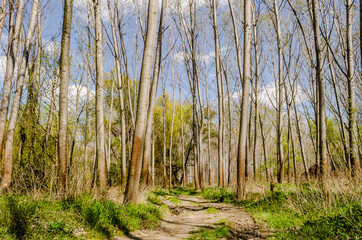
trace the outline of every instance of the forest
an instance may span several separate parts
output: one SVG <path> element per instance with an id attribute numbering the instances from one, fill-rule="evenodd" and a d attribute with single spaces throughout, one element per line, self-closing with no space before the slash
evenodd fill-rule
<path id="1" fill-rule="evenodd" d="M 362 235 L 362 189 L 361 185 L 362 123 L 361 91 L 362 87 L 362 0 L 354 0 L 115 0 L 0 0 L 0 239 L 280 239 L 359 239 Z"/>

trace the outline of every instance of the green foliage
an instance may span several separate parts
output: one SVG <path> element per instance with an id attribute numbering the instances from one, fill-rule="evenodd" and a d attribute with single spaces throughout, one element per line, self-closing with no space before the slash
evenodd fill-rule
<path id="1" fill-rule="evenodd" d="M 210 207 L 206 209 L 206 213 L 209 214 L 219 213 L 220 211 L 218 209 L 211 207 Z"/>
<path id="2" fill-rule="evenodd" d="M 183 202 L 178 199 L 174 197 L 173 197 L 169 199 L 171 200 L 170 201 L 176 204 L 180 204 Z"/>
<path id="3" fill-rule="evenodd" d="M 190 233 L 194 234 L 190 237 L 186 239 L 191 240 L 209 240 L 226 239 L 231 236 L 230 232 L 227 227 L 226 228 L 224 224 L 219 225 L 221 226 L 217 226 L 217 228 L 215 229 L 209 227 L 205 227 L 200 229 L 199 230 L 190 232 Z"/>
<path id="4" fill-rule="evenodd" d="M 62 239 L 77 239 L 76 231 L 81 232 L 82 239 L 99 239 L 110 238 L 116 235 L 121 235 L 128 232 L 140 229 L 155 227 L 158 221 L 161 217 L 161 211 L 158 207 L 150 203 L 139 204 L 135 205 L 129 204 L 125 206 L 117 204 L 108 200 L 97 200 L 87 196 L 78 196 L 62 200 L 44 199 L 35 199 L 19 195 L 9 196 L 5 195 L 0 197 L 0 239 L 51 239 L 55 238 Z"/>
<path id="5" fill-rule="evenodd" d="M 214 201 L 221 202 L 231 203 L 242 206 L 248 211 L 252 212 L 254 217 L 259 221 L 265 222 L 270 227 L 276 230 L 275 237 L 279 239 L 353 239 L 362 235 L 362 206 L 360 194 L 340 192 L 328 192 L 312 189 L 312 184 L 303 185 L 295 190 L 291 184 L 281 184 L 276 186 L 274 192 L 249 194 L 247 199 L 239 201 L 235 199 L 232 193 L 223 188 L 207 188 L 202 192 L 203 197 Z"/>
<path id="6" fill-rule="evenodd" d="M 234 202 L 234 194 L 230 192 L 225 188 L 207 188 L 203 190 L 202 195 L 204 198 L 217 202 L 221 202 L 230 203 Z"/>

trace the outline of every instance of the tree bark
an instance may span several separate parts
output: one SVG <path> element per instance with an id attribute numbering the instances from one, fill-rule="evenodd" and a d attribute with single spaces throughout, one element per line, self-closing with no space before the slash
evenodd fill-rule
<path id="1" fill-rule="evenodd" d="M 133 139 L 132 151 L 128 179 L 124 196 L 124 202 L 125 204 L 129 202 L 136 203 L 138 195 L 139 179 L 142 161 L 141 154 L 143 146 L 146 127 L 147 114 L 149 94 L 149 89 L 152 65 L 153 63 L 153 56 L 157 27 L 157 16 L 158 8 L 156 0 L 149 0 L 147 23 L 148 23 L 142 65 L 141 71 L 139 92 L 134 136 Z"/>
<path id="2" fill-rule="evenodd" d="M 60 69 L 60 82 L 59 105 L 59 122 L 58 145 L 58 193 L 64 197 L 66 193 L 67 189 L 67 150 L 68 140 L 67 142 L 68 134 L 68 91 L 70 71 L 70 62 L 69 58 L 70 44 L 71 28 L 72 20 L 73 0 L 66 0 L 64 6 L 63 28 L 61 46 Z"/>
<path id="3" fill-rule="evenodd" d="M 220 68 L 220 46 L 218 33 L 216 7 L 216 0 L 212 0 L 212 22 L 214 33 L 215 56 L 216 77 L 217 81 L 218 101 L 218 116 L 219 120 L 218 125 L 218 187 L 224 187 L 223 166 L 223 133 L 224 129 L 223 116 L 223 101 L 222 82 Z"/>
<path id="4" fill-rule="evenodd" d="M 242 84 L 243 86 L 242 93 L 240 122 L 239 139 L 238 147 L 237 164 L 237 198 L 240 199 L 245 196 L 245 189 L 246 185 L 245 178 L 245 166 L 246 158 L 245 160 L 246 153 L 247 137 L 248 115 L 249 93 L 250 85 L 250 81 L 251 73 L 250 75 L 251 59 L 251 0 L 245 0 L 244 3 L 244 49 L 243 56 L 244 60 L 243 71 L 243 79 Z"/>
<path id="5" fill-rule="evenodd" d="M 322 186 L 327 178 L 327 170 L 328 166 L 327 157 L 327 153 L 326 140 L 327 142 L 326 133 L 326 123 L 325 118 L 326 120 L 325 103 L 325 80 L 323 74 L 323 69 L 322 62 L 320 33 L 319 20 L 319 9 L 318 5 L 319 1 L 317 0 L 312 0 L 313 20 L 314 40 L 315 44 L 316 58 L 316 80 L 318 88 L 318 96 L 319 124 L 318 154 L 320 166 L 320 175 L 319 175 Z"/>
<path id="6" fill-rule="evenodd" d="M 12 164 L 13 144 L 16 124 L 21 101 L 27 66 L 32 45 L 33 37 L 35 30 L 37 19 L 38 10 L 40 9 L 39 0 L 34 0 L 33 3 L 29 23 L 28 29 L 24 43 L 23 52 L 18 73 L 14 98 L 7 131 L 6 138 L 4 154 L 4 172 L 2 180 L 0 186 L 0 190 L 4 190 L 10 186 L 12 169 Z"/>
<path id="7" fill-rule="evenodd" d="M 353 4 L 352 6 L 351 0 L 347 0 L 346 2 L 347 24 L 346 22 L 347 32 L 347 50 L 348 66 L 347 70 L 348 88 L 348 114 L 349 126 L 350 158 L 352 170 L 351 173 L 353 178 L 356 179 L 359 177 L 359 156 L 357 146 L 357 125 L 356 121 L 357 117 L 355 86 L 354 70 L 353 47 L 352 24 L 352 10 Z"/>
<path id="8" fill-rule="evenodd" d="M 104 108 L 103 77 L 103 44 L 101 12 L 101 0 L 93 0 L 94 13 L 95 19 L 95 35 L 96 55 L 95 59 L 96 73 L 96 155 L 98 166 L 99 190 L 102 194 L 105 190 L 106 186 L 106 173 L 105 150 L 105 142 L 104 119 Z"/>
<path id="9" fill-rule="evenodd" d="M 25 2 L 24 0 L 20 0 L 17 4 L 17 12 L 14 24 L 14 19 L 15 11 L 14 6 L 16 5 L 13 1 L 9 1 L 9 7 L 10 11 L 9 20 L 9 25 L 8 48 L 7 53 L 6 66 L 2 96 L 0 110 L 0 162 L 1 164 L 3 145 L 5 136 L 7 120 L 8 113 L 11 93 L 12 80 L 14 75 L 15 66 L 17 61 L 18 49 L 23 20 L 23 15 Z"/>
<path id="10" fill-rule="evenodd" d="M 162 45 L 164 29 L 165 20 L 166 16 L 167 0 L 162 0 L 161 13 L 157 41 L 155 60 L 151 89 L 149 99 L 149 104 L 147 116 L 147 125 L 146 130 L 144 150 L 143 157 L 143 165 L 141 175 L 141 184 L 146 186 L 147 181 L 149 160 L 151 156 L 151 139 L 153 128 L 153 115 L 156 102 L 157 89 L 159 80 L 159 75 L 162 59 Z"/>

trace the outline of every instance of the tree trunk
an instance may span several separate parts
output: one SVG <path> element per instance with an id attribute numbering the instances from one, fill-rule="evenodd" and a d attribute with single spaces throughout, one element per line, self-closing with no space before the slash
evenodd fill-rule
<path id="1" fill-rule="evenodd" d="M 114 12 L 112 17 L 111 10 L 110 0 L 107 1 L 111 28 L 112 30 L 113 50 L 114 54 L 116 69 L 116 75 L 118 83 L 119 96 L 120 106 L 121 131 L 121 166 L 122 164 L 121 176 L 122 186 L 125 186 L 126 182 L 126 171 L 127 173 L 126 164 L 126 123 L 125 118 L 124 95 L 124 84 L 122 80 L 121 73 L 120 58 L 118 50 L 119 46 L 118 40 L 116 36 L 116 32 L 115 23 L 118 18 L 118 2 L 114 0 Z M 128 64 L 125 64 L 126 69 Z"/>
<path id="2" fill-rule="evenodd" d="M 328 169 L 327 155 L 326 140 L 327 142 L 326 133 L 326 123 L 325 118 L 326 120 L 325 101 L 325 80 L 323 75 L 323 71 L 321 51 L 320 29 L 319 24 L 319 9 L 318 5 L 319 1 L 317 0 L 312 0 L 313 18 L 314 19 L 313 23 L 314 37 L 316 56 L 316 79 L 318 87 L 318 98 L 319 102 L 318 106 L 319 114 L 319 127 L 318 152 L 320 167 L 320 181 L 323 186 L 327 176 L 327 167 Z"/>
<path id="3" fill-rule="evenodd" d="M 24 45 L 23 52 L 18 73 L 16 84 L 15 95 L 13 100 L 13 104 L 11 112 L 7 130 L 5 146 L 4 155 L 4 172 L 2 180 L 0 186 L 0 190 L 4 190 L 10 186 L 12 169 L 12 164 L 13 144 L 16 124 L 21 101 L 22 92 L 30 53 L 32 46 L 33 37 L 35 30 L 37 19 L 38 10 L 40 9 L 39 0 L 34 0 L 33 3 L 29 23 L 28 29 L 25 40 Z"/>
<path id="4" fill-rule="evenodd" d="M 70 41 L 72 18 L 73 0 L 66 0 L 64 6 L 63 28 L 61 46 L 60 69 L 60 83 L 59 106 L 59 122 L 58 145 L 58 193 L 62 196 L 66 195 L 67 187 L 67 150 L 68 140 L 67 142 L 68 134 L 68 91 L 70 72 L 70 62 L 69 57 L 70 45 Z"/>
<path id="5" fill-rule="evenodd" d="M 242 84 L 243 86 L 242 93 L 240 122 L 239 139 L 238 147 L 237 164 L 237 198 L 240 199 L 245 195 L 245 189 L 246 185 L 245 178 L 245 166 L 246 158 L 245 160 L 246 153 L 247 137 L 248 115 L 249 93 L 250 86 L 251 68 L 251 0 L 245 0 L 244 3 L 244 49 L 243 56 L 244 60 L 243 73 L 243 79 Z"/>
<path id="6" fill-rule="evenodd" d="M 142 161 L 141 154 L 143 146 L 146 127 L 147 114 L 149 94 L 149 89 L 151 73 L 153 62 L 153 56 L 155 41 L 157 30 L 157 15 L 158 8 L 156 0 L 149 0 L 147 23 L 148 23 L 142 64 L 141 71 L 139 92 L 134 136 L 133 139 L 132 151 L 128 179 L 124 196 L 124 202 L 125 204 L 129 202 L 136 203 L 138 196 L 139 179 Z"/>
<path id="7" fill-rule="evenodd" d="M 359 156 L 357 146 L 357 124 L 356 122 L 357 116 L 355 86 L 354 70 L 353 47 L 352 24 L 352 10 L 353 4 L 352 6 L 351 0 L 347 0 L 346 2 L 347 24 L 346 22 L 347 32 L 347 50 L 348 66 L 347 70 L 348 70 L 347 74 L 348 84 L 348 114 L 349 126 L 350 158 L 352 170 L 351 174 L 353 178 L 358 180 L 359 174 Z"/>
<path id="8" fill-rule="evenodd" d="M 103 44 L 101 12 L 101 0 L 93 0 L 94 13 L 95 19 L 95 29 L 96 55 L 95 59 L 96 71 L 96 155 L 98 166 L 99 190 L 102 194 L 105 190 L 106 186 L 106 173 L 105 150 L 105 142 L 104 119 L 104 108 L 103 77 Z"/>
<path id="9" fill-rule="evenodd" d="M 223 168 L 223 134 L 224 128 L 223 130 L 224 125 L 223 120 L 223 102 L 222 95 L 223 97 L 222 88 L 222 82 L 220 68 L 220 49 L 219 51 L 220 46 L 218 33 L 216 7 L 216 0 L 212 0 L 212 23 L 214 31 L 215 58 L 216 76 L 217 81 L 218 101 L 218 116 L 219 120 L 218 125 L 218 187 L 224 187 Z"/>
<path id="10" fill-rule="evenodd" d="M 0 162 L 1 164 L 3 145 L 5 136 L 7 120 L 9 106 L 11 94 L 12 81 L 17 60 L 18 51 L 18 47 L 20 39 L 20 34 L 22 29 L 23 17 L 24 8 L 25 2 L 24 0 L 19 0 L 17 7 L 17 12 L 14 23 L 15 8 L 14 10 L 15 3 L 13 1 L 9 1 L 9 7 L 10 11 L 9 20 L 9 25 L 8 46 L 6 64 L 1 103 L 0 110 Z"/>
<path id="11" fill-rule="evenodd" d="M 144 151 L 143 158 L 143 165 L 141 175 L 141 184 L 146 186 L 147 181 L 148 171 L 148 167 L 151 154 L 151 139 L 153 128 L 153 115 L 156 102 L 157 88 L 159 79 L 159 75 L 162 59 L 162 45 L 164 29 L 165 20 L 166 16 L 167 0 L 163 0 L 162 3 L 158 34 L 157 41 L 155 61 L 151 89 L 149 99 L 149 104 L 147 118 L 147 125 L 146 130 Z"/>
<path id="12" fill-rule="evenodd" d="M 279 13 L 277 0 L 274 0 L 274 5 L 275 25 L 276 29 L 275 29 L 277 36 L 278 58 L 278 91 L 277 121 L 277 156 L 278 170 L 277 179 L 279 183 L 283 183 L 284 173 L 284 169 L 283 148 L 282 134 L 283 132 L 283 118 L 282 114 L 283 102 L 283 83 L 284 79 L 283 68 L 283 41 L 281 36 L 280 23 Z"/>

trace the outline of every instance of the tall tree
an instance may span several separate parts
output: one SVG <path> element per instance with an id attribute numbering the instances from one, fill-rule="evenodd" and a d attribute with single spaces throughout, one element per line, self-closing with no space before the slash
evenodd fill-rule
<path id="1" fill-rule="evenodd" d="M 237 198 L 240 199 L 245 195 L 245 169 L 247 137 L 248 115 L 249 94 L 251 73 L 251 9 L 251 0 L 244 0 L 244 48 L 243 57 L 244 61 L 243 70 L 242 92 L 241 107 L 240 119 L 239 140 L 238 144 L 237 165 Z"/>
<path id="2" fill-rule="evenodd" d="M 26 72 L 29 59 L 30 52 L 32 47 L 33 37 L 35 30 L 37 19 L 38 11 L 40 8 L 39 4 L 39 0 L 34 0 L 33 3 L 29 23 L 29 25 L 24 43 L 22 57 L 21 56 L 20 68 L 18 72 L 16 84 L 15 95 L 14 94 L 13 104 L 8 125 L 6 137 L 4 156 L 4 174 L 0 185 L 0 189 L 5 189 L 10 186 L 12 169 L 12 164 L 13 144 L 16 124 L 21 101 Z"/>
<path id="3" fill-rule="evenodd" d="M 143 166 L 141 176 L 141 182 L 144 186 L 146 184 L 148 173 L 148 168 L 149 162 L 151 155 L 151 140 L 153 128 L 153 116 L 156 100 L 156 96 L 158 83 L 161 64 L 162 56 L 162 45 L 164 30 L 165 20 L 166 16 L 167 0 L 162 0 L 160 19 L 158 32 L 157 41 L 155 60 L 151 89 L 149 99 L 149 104 L 147 118 L 147 123 L 145 139 L 145 143 L 143 157 Z"/>
<path id="4" fill-rule="evenodd" d="M 98 165 L 99 188 L 100 192 L 104 191 L 106 187 L 106 174 L 105 151 L 105 143 L 104 120 L 104 105 L 103 76 L 103 41 L 101 13 L 101 0 L 93 0 L 94 13 L 95 19 L 95 34 L 96 56 L 96 106 L 96 157 Z"/>
<path id="5" fill-rule="evenodd" d="M 284 169 L 283 148 L 282 134 L 283 130 L 283 117 L 282 112 L 284 95 L 283 97 L 283 84 L 284 80 L 283 61 L 283 42 L 281 34 L 280 25 L 279 7 L 277 1 L 278 0 L 274 0 L 274 4 L 275 29 L 277 37 L 278 59 L 278 83 L 277 98 L 278 96 L 277 103 L 278 101 L 277 108 L 277 156 L 278 170 L 277 179 L 280 184 L 283 180 L 284 176 Z"/>
<path id="6" fill-rule="evenodd" d="M 142 154 L 141 154 L 144 142 L 144 138 L 146 126 L 149 90 L 150 81 L 153 62 L 153 55 L 155 42 L 157 31 L 157 17 L 158 7 L 157 5 L 158 1 L 154 0 L 149 0 L 148 9 L 146 38 L 143 56 L 141 71 L 139 92 L 136 118 L 135 129 L 133 140 L 131 159 L 128 178 L 124 198 L 124 203 L 132 202 L 136 204 L 138 195 L 139 179 L 142 161 Z"/>
<path id="7" fill-rule="evenodd" d="M 352 177 L 356 178 L 359 174 L 359 156 L 357 146 L 357 122 L 356 124 L 357 116 L 356 107 L 355 84 L 354 70 L 353 47 L 352 24 L 352 10 L 353 4 L 352 6 L 351 0 L 346 0 L 346 8 L 347 20 L 346 24 L 347 30 L 346 28 L 347 34 L 347 55 L 348 61 L 347 69 L 348 91 L 348 109 L 349 131 L 350 153 L 350 158 L 352 170 Z M 362 59 L 359 60 L 362 61 Z"/>
<path id="8" fill-rule="evenodd" d="M 66 194 L 67 188 L 67 150 L 68 140 L 67 142 L 68 134 L 68 91 L 70 72 L 70 61 L 69 57 L 70 45 L 71 30 L 72 20 L 73 0 L 65 0 L 64 7 L 63 25 L 61 45 L 60 66 L 60 76 L 59 99 L 59 119 L 58 142 L 58 193 L 63 196 Z"/>
<path id="9" fill-rule="evenodd" d="M 21 30 L 23 22 L 23 14 L 24 10 L 25 2 L 24 0 L 20 0 L 17 4 L 13 1 L 9 1 L 9 7 L 10 11 L 9 18 L 9 23 L 8 46 L 6 60 L 6 67 L 4 79 L 2 96 L 0 110 L 0 161 L 2 158 L 2 153 L 4 140 L 5 136 L 8 112 L 11 94 L 12 79 L 13 79 L 15 67 L 17 59 L 18 52 L 18 48 L 20 37 Z M 17 6 L 16 13 L 15 21 L 14 23 L 15 6 Z"/>
<path id="10" fill-rule="evenodd" d="M 319 119 L 318 123 L 319 131 L 318 138 L 319 136 L 318 143 L 319 141 L 318 148 L 318 154 L 320 169 L 320 180 L 323 185 L 327 177 L 327 150 L 326 121 L 325 98 L 325 80 L 323 74 L 321 42 L 320 38 L 319 11 L 319 0 L 312 0 L 313 21 L 314 39 L 316 55 L 316 79 L 318 94 L 318 105 L 317 103 L 319 115 L 318 119 Z"/>
<path id="11" fill-rule="evenodd" d="M 217 25 L 216 0 L 212 0 L 212 24 L 214 32 L 215 57 L 216 78 L 217 80 L 218 102 L 218 115 L 219 119 L 218 124 L 218 187 L 224 187 L 223 162 L 223 153 L 224 155 L 223 143 L 224 139 L 223 138 L 224 125 L 223 120 L 224 119 L 223 114 L 224 107 L 223 100 L 223 91 L 221 74 L 220 65 L 221 67 L 220 60 L 220 48 L 218 28 Z"/>

